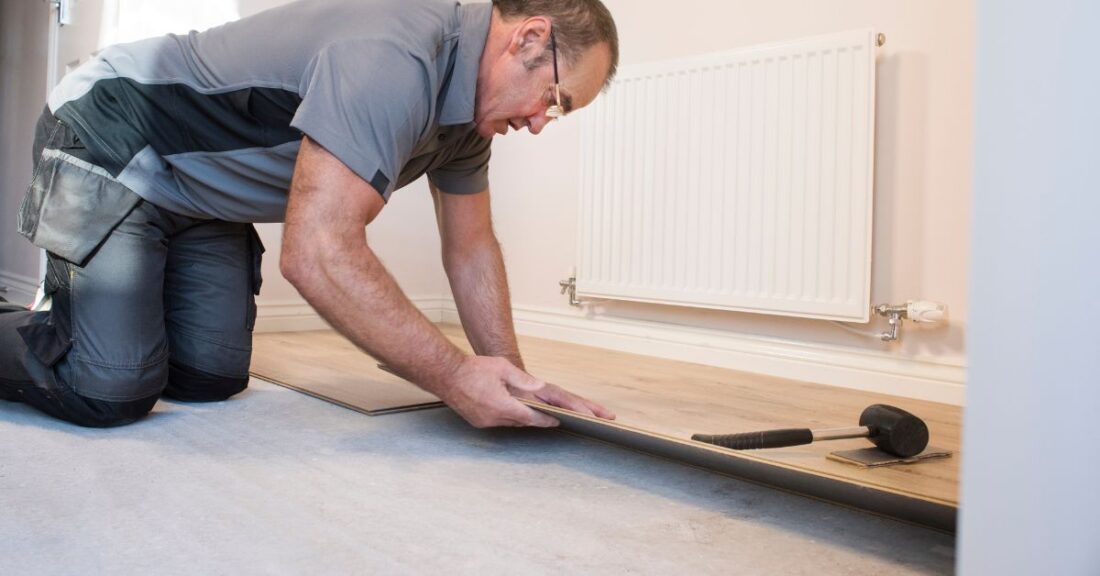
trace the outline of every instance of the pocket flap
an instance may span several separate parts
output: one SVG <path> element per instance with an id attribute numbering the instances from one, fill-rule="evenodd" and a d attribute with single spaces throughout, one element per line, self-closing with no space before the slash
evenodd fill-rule
<path id="1" fill-rule="evenodd" d="M 64 357 L 72 345 L 71 340 L 60 330 L 56 326 L 46 323 L 34 323 L 18 327 L 17 331 L 27 346 L 29 351 L 43 364 L 51 367 Z"/>
<path id="2" fill-rule="evenodd" d="M 139 196 L 115 180 L 104 170 L 58 150 L 46 149 L 40 161 L 44 164 L 37 173 L 21 209 L 19 221 L 19 231 L 35 245 L 78 265 L 83 265 L 90 254 L 141 200 Z"/>

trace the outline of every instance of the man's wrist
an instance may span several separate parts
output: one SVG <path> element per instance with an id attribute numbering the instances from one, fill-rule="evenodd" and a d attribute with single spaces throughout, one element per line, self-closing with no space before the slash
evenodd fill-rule
<path id="1" fill-rule="evenodd" d="M 435 394 L 444 400 L 456 380 L 456 376 L 468 356 L 456 347 L 448 351 L 445 358 L 441 360 L 438 372 L 434 379 L 431 392 Z"/>

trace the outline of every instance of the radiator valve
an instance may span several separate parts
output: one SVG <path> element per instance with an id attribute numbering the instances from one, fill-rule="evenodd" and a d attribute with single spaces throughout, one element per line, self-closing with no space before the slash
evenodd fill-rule
<path id="1" fill-rule="evenodd" d="M 573 273 L 568 279 L 559 281 L 559 285 L 561 288 L 561 294 L 564 295 L 568 293 L 570 305 L 578 307 L 583 303 L 576 297 L 576 277 Z"/>
<path id="2" fill-rule="evenodd" d="M 936 323 L 942 321 L 946 318 L 946 304 L 928 301 L 909 301 L 902 305 L 895 305 L 881 304 L 873 308 L 874 312 L 879 315 L 887 318 L 890 325 L 890 330 L 879 334 L 879 338 L 883 341 L 894 341 L 898 339 L 902 320 L 906 319 L 919 323 Z"/>

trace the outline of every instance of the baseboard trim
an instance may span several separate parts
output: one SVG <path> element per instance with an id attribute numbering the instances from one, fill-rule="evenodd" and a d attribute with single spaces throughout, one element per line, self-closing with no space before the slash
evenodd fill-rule
<path id="1" fill-rule="evenodd" d="M 39 283 L 36 279 L 22 275 L 0 270 L 0 285 L 8 288 L 7 292 L 0 292 L 0 296 L 11 302 L 23 305 L 30 305 L 34 300 Z"/>
<path id="2" fill-rule="evenodd" d="M 760 374 L 956 405 L 965 404 L 966 366 L 959 362 L 933 357 L 909 357 L 883 352 L 773 338 L 732 334 L 727 332 L 639 320 L 587 316 L 582 312 L 533 307 L 514 307 L 513 312 L 515 328 L 519 334 L 681 361 L 692 362 Z M 257 323 L 257 332 L 325 329 L 328 325 L 303 301 L 261 303 Z M 433 322 L 459 323 L 459 319 L 453 298 L 419 297 L 410 299 Z"/>
<path id="3" fill-rule="evenodd" d="M 675 360 L 704 364 L 748 372 L 962 406 L 965 402 L 966 367 L 959 363 L 931 357 L 906 357 L 883 352 L 773 338 L 732 334 L 727 332 L 630 319 L 587 317 L 580 311 L 568 312 L 532 307 L 518 307 L 513 310 L 514 323 L 519 334 Z M 458 315 L 452 301 L 443 314 L 443 322 L 458 322 Z"/>
<path id="4" fill-rule="evenodd" d="M 255 333 L 272 332 L 288 332 L 331 329 L 330 325 L 313 310 L 303 299 L 270 301 L 260 300 L 257 304 L 257 318 L 255 328 Z M 434 323 L 442 322 L 443 311 L 449 300 L 438 297 L 427 296 L 410 298 L 414 305 Z M 449 305 L 454 308 L 453 302 Z"/>

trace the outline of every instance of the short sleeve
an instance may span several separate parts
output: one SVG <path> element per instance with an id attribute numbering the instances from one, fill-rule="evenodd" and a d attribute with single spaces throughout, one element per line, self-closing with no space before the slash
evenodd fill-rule
<path id="1" fill-rule="evenodd" d="M 315 56 L 304 76 L 303 98 L 291 122 L 292 126 L 317 142 L 373 187 L 387 200 L 394 189 L 404 162 L 409 158 L 428 122 L 431 97 L 428 72 L 422 61 L 389 42 L 358 39 L 329 44 Z"/>
<path id="2" fill-rule="evenodd" d="M 489 185 L 488 172 L 492 139 L 481 137 L 476 130 L 470 130 L 459 144 L 458 150 L 450 160 L 441 166 L 428 172 L 429 180 L 443 192 L 453 194 L 474 194 L 487 189 Z"/>

